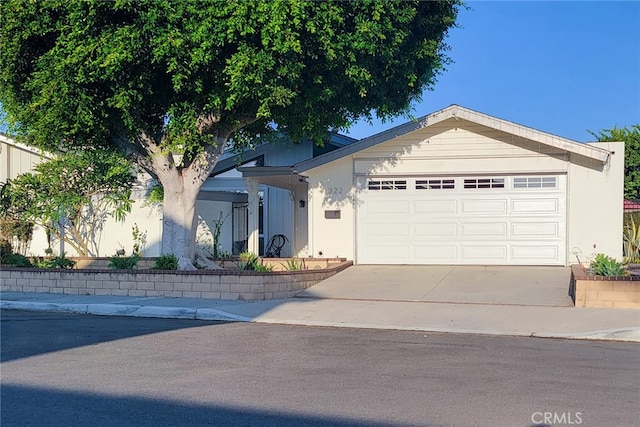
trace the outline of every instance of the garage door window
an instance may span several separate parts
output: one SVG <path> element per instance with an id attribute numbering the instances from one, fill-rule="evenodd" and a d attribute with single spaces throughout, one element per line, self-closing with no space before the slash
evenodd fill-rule
<path id="1" fill-rule="evenodd" d="M 369 181 L 367 189 L 371 190 L 406 190 L 407 186 L 407 180 L 377 180 L 375 181 Z"/>
<path id="2" fill-rule="evenodd" d="M 513 184 L 514 188 L 557 188 L 557 177 L 519 177 L 515 178 Z"/>
<path id="3" fill-rule="evenodd" d="M 455 181 L 452 179 L 428 179 L 426 180 L 416 180 L 415 185 L 415 190 L 431 190 L 454 189 L 455 187 Z"/>
<path id="4" fill-rule="evenodd" d="M 505 178 L 470 178 L 468 179 L 464 179 L 464 189 L 484 189 L 501 188 L 505 188 Z"/>

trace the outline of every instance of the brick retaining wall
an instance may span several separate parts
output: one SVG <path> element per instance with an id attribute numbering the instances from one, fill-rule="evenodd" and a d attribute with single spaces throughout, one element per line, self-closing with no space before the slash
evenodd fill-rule
<path id="1" fill-rule="evenodd" d="M 610 277 L 587 275 L 579 265 L 572 265 L 572 271 L 570 293 L 576 307 L 613 308 L 631 308 L 640 309 L 640 276 L 633 275 L 625 276 Z"/>
<path id="2" fill-rule="evenodd" d="M 3 267 L 0 273 L 0 292 L 31 292 L 97 295 L 152 296 L 220 299 L 229 300 L 263 300 L 288 298 L 352 265 L 352 261 L 343 261 L 325 269 L 260 273 L 253 271 L 231 270 L 164 271 L 156 270 L 114 270 L 106 269 L 92 270 L 32 269 Z"/>

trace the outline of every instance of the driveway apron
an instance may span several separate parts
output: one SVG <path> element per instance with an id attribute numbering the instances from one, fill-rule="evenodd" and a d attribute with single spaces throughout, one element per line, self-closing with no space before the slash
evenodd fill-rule
<path id="1" fill-rule="evenodd" d="M 524 305 L 537 306 L 571 306 L 572 302 L 568 294 L 570 278 L 570 267 L 507 266 L 447 266 L 403 265 L 399 266 L 383 265 L 355 265 L 300 293 L 297 297 L 306 298 L 405 301 L 474 304 Z"/>

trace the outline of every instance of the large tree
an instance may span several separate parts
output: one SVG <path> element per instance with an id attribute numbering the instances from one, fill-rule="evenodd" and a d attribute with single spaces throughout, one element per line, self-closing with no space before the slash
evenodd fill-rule
<path id="1" fill-rule="evenodd" d="M 424 90 L 431 88 L 449 60 L 445 38 L 454 25 L 461 0 L 421 1 L 183 0 L 51 0 L 45 1 L 5 0 L 0 3 L 0 98 L 15 132 L 31 144 L 44 148 L 67 146 L 79 149 L 107 144 L 121 148 L 164 187 L 162 252 L 178 255 L 181 268 L 190 268 L 195 254 L 195 201 L 200 188 L 229 144 L 237 148 L 274 130 L 286 133 L 294 142 L 305 137 L 321 144 L 329 130 L 343 129 L 358 118 L 375 116 L 384 119 L 408 112 L 412 102 L 419 99 Z"/>
<path id="2" fill-rule="evenodd" d="M 625 146 L 625 165 L 624 170 L 625 174 L 624 187 L 624 197 L 629 200 L 640 201 L 640 123 L 627 127 L 619 128 L 616 126 L 610 129 L 601 130 L 599 133 L 589 132 L 602 142 L 610 142 L 617 141 L 624 142 Z"/>

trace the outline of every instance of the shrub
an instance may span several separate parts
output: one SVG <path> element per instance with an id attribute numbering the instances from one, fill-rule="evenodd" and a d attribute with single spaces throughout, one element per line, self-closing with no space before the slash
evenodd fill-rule
<path id="1" fill-rule="evenodd" d="M 29 268 L 34 266 L 29 259 L 23 255 L 19 254 L 12 253 L 2 256 L 2 264 L 16 267 L 25 268 Z"/>
<path id="2" fill-rule="evenodd" d="M 140 259 L 140 257 L 136 254 L 129 256 L 119 256 L 117 255 L 110 257 L 109 261 L 108 268 L 113 269 L 135 269 Z"/>
<path id="3" fill-rule="evenodd" d="M 172 254 L 165 254 L 167 255 L 162 255 L 156 258 L 155 262 L 152 269 L 161 270 L 177 270 L 178 266 L 178 260 L 176 256 Z"/>
<path id="4" fill-rule="evenodd" d="M 640 261 L 640 224 L 634 219 L 634 215 L 630 214 L 625 214 L 625 222 L 623 230 L 623 254 L 625 262 L 636 262 Z"/>
<path id="5" fill-rule="evenodd" d="M 75 261 L 69 260 L 71 259 L 66 258 L 64 253 L 59 256 L 44 260 L 38 267 L 41 268 L 55 268 L 70 269 L 75 266 Z"/>
<path id="6" fill-rule="evenodd" d="M 601 276 L 618 276 L 625 275 L 626 272 L 622 264 L 614 259 L 603 254 L 597 254 L 590 264 L 590 270 L 593 274 Z"/>
<path id="7" fill-rule="evenodd" d="M 5 256 L 13 253 L 13 249 L 11 244 L 9 241 L 5 240 L 0 240 L 0 257 L 4 257 Z"/>
<path id="8" fill-rule="evenodd" d="M 280 264 L 288 271 L 292 271 L 305 270 L 306 268 L 304 261 L 304 260 L 296 258 L 294 258 L 287 261 L 286 264 Z"/>
<path id="9" fill-rule="evenodd" d="M 240 254 L 240 260 L 239 267 L 244 270 L 251 270 L 261 272 L 269 272 L 273 271 L 273 266 L 263 264 L 258 255 L 248 252 L 244 252 Z"/>

